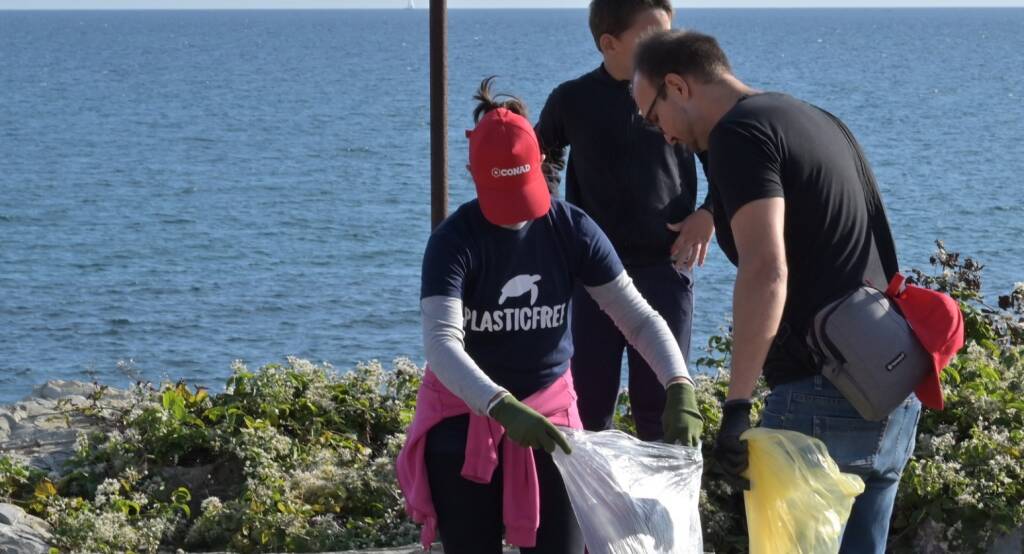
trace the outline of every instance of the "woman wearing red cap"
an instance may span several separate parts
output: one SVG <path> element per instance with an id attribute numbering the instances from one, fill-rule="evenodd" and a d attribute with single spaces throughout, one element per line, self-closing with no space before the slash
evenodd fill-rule
<path id="1" fill-rule="evenodd" d="M 469 132 L 469 167 L 478 198 L 459 207 L 430 237 L 423 261 L 421 303 L 427 370 L 417 400 L 416 414 L 396 464 L 409 515 L 423 526 L 421 541 L 428 548 L 439 531 L 446 554 L 500 554 L 503 536 L 524 553 L 583 553 L 581 534 L 561 478 L 550 456 L 557 446 L 569 454 L 570 448 L 557 426 L 581 429 L 569 365 L 573 350 L 569 322 L 569 302 L 577 282 L 585 288 L 655 370 L 668 393 L 663 419 L 665 441 L 697 445 L 703 425 L 683 356 L 664 321 L 637 292 L 604 233 L 583 211 L 550 196 L 541 168 L 541 153 L 523 103 L 514 97 L 492 97 L 488 78 L 476 94 L 475 129 Z"/>

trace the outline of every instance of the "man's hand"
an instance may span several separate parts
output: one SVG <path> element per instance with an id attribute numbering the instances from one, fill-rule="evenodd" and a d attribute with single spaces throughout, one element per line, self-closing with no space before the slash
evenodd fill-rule
<path id="1" fill-rule="evenodd" d="M 687 446 L 697 446 L 700 442 L 703 429 L 703 419 L 699 410 L 693 385 L 687 382 L 676 382 L 670 384 L 666 390 L 666 402 L 662 418 L 663 430 L 663 441 L 667 443 L 677 443 Z"/>
<path id="2" fill-rule="evenodd" d="M 703 266 L 711 239 L 714 233 L 714 223 L 712 214 L 705 209 L 698 209 L 680 222 L 667 224 L 669 229 L 678 233 L 678 236 L 671 247 L 670 256 L 675 267 L 680 271 L 684 268 L 691 269 L 696 265 Z"/>
<path id="3" fill-rule="evenodd" d="M 571 454 L 571 449 L 565 437 L 547 418 L 516 399 L 510 394 L 505 394 L 491 409 L 489 415 L 503 426 L 509 439 L 523 447 L 539 448 L 550 454 L 555 450 L 556 444 L 567 454 Z"/>
<path id="4" fill-rule="evenodd" d="M 727 482 L 738 488 L 749 490 L 750 482 L 741 475 L 747 470 L 749 464 L 747 446 L 746 442 L 740 440 L 740 435 L 751 427 L 750 414 L 752 403 L 749 399 L 727 400 L 723 407 L 723 415 L 714 450 L 714 456 L 719 465 Z"/>

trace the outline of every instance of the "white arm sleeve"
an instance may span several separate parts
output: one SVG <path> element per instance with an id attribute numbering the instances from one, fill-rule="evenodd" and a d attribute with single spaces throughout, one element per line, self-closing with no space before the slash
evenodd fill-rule
<path id="1" fill-rule="evenodd" d="M 487 415 L 491 402 L 498 397 L 509 393 L 487 376 L 465 351 L 464 338 L 462 304 L 461 299 L 443 296 L 432 296 L 421 300 L 423 340 L 426 358 L 431 370 L 450 391 L 467 403 L 472 410 L 481 415 Z"/>
<path id="2" fill-rule="evenodd" d="M 675 339 L 663 318 L 651 307 L 638 291 L 627 273 L 623 271 L 609 283 L 595 287 L 586 287 L 587 291 L 605 313 L 607 313 L 629 342 L 641 355 L 655 373 L 663 385 L 667 386 L 670 382 L 682 379 L 692 382 L 683 356 Z"/>

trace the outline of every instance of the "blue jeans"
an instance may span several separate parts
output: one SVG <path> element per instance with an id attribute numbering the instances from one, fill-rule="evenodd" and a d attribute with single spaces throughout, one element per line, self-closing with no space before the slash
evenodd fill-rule
<path id="1" fill-rule="evenodd" d="M 917 425 L 921 408 L 920 403 L 913 394 L 883 421 L 874 422 L 863 419 L 835 387 L 824 376 L 819 375 L 776 386 L 767 398 L 761 423 L 763 427 L 796 431 L 821 439 L 842 472 L 859 475 L 865 483 L 865 491 L 857 497 L 843 535 L 840 554 L 884 554 L 893 507 L 901 474 L 914 449 Z"/>

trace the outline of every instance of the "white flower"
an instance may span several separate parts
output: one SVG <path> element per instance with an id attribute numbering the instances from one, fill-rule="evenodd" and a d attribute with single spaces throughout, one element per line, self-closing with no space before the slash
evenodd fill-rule
<path id="1" fill-rule="evenodd" d="M 118 480 L 110 478 L 103 481 L 97 488 L 95 498 L 95 502 L 97 506 L 102 506 L 110 503 L 119 496 L 119 493 L 121 486 Z"/>
<path id="2" fill-rule="evenodd" d="M 200 505 L 203 515 L 213 515 L 218 513 L 223 509 L 223 505 L 221 501 L 218 497 L 212 496 L 203 500 Z"/>

